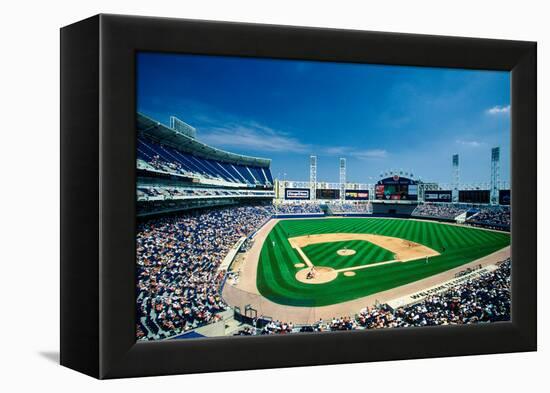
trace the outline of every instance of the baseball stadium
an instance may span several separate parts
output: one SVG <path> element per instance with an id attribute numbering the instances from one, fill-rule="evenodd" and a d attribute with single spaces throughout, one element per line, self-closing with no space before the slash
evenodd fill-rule
<path id="1" fill-rule="evenodd" d="M 488 183 L 464 184 L 460 182 L 461 158 L 457 153 L 448 157 L 450 184 L 426 181 L 411 170 L 389 169 L 369 177 L 375 180 L 365 183 L 348 182 L 346 156 L 333 161 L 339 175 L 339 182 L 326 182 L 318 167 L 319 157 L 311 154 L 303 156 L 303 173 L 309 172 L 309 179 L 289 180 L 271 175 L 272 160 L 222 150 L 201 141 L 200 131 L 173 115 L 168 126 L 142 113 L 137 113 L 137 206 L 136 335 L 139 340 L 161 340 L 240 335 L 282 334 L 415 326 L 427 326 L 507 321 L 510 316 L 510 187 L 500 180 L 500 147 L 487 148 L 491 177 Z"/>

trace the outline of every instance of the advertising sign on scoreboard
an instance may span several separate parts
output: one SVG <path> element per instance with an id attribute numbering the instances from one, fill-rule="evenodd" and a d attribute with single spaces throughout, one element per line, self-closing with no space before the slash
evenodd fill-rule
<path id="1" fill-rule="evenodd" d="M 345 190 L 345 199 L 348 200 L 368 200 L 369 198 L 369 191 L 367 190 Z"/>
<path id="2" fill-rule="evenodd" d="M 376 199 L 384 199 L 384 185 L 379 184 L 375 186 L 375 195 Z"/>
<path id="3" fill-rule="evenodd" d="M 432 202 L 449 202 L 449 204 L 452 200 L 452 191 L 450 190 L 441 191 L 443 190 L 437 190 L 435 191 L 425 191 L 424 198 L 425 201 Z"/>
<path id="4" fill-rule="evenodd" d="M 290 200 L 309 200 L 310 198 L 310 190 L 307 188 L 286 188 L 285 191 L 285 199 Z"/>

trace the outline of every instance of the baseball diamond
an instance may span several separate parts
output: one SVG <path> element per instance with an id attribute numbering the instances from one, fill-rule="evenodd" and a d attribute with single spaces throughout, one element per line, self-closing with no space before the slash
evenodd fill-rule
<path id="1" fill-rule="evenodd" d="M 276 224 L 263 244 L 259 259 L 256 282 L 259 293 L 274 302 L 283 305 L 313 307 L 331 305 L 363 297 L 413 282 L 457 267 L 484 257 L 509 245 L 510 235 L 505 233 L 426 221 L 374 218 L 333 218 L 329 219 L 308 219 L 282 220 Z M 342 234 L 373 234 L 402 239 L 404 249 L 411 247 L 410 241 L 437 251 L 438 255 L 406 261 L 394 259 L 395 255 L 390 251 L 366 241 L 330 242 L 320 243 L 304 247 L 302 256 L 288 240 L 299 235 Z M 356 274 L 352 276 L 338 274 L 334 280 L 318 285 L 312 285 L 296 280 L 297 271 L 304 268 L 295 266 L 303 262 L 319 266 L 331 267 L 342 273 L 352 269 Z M 354 257 L 339 256 L 336 251 L 345 247 L 356 250 Z M 304 253 L 309 260 L 304 262 Z"/>

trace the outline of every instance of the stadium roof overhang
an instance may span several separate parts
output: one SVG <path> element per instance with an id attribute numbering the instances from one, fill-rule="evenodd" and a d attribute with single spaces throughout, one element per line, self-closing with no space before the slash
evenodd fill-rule
<path id="1" fill-rule="evenodd" d="M 207 158 L 234 164 L 247 165 L 268 168 L 272 160 L 269 159 L 246 156 L 221 150 L 205 144 L 166 126 L 138 112 L 137 115 L 137 132 L 146 136 L 163 144 L 168 145 L 183 152 L 192 153 L 203 158 Z"/>

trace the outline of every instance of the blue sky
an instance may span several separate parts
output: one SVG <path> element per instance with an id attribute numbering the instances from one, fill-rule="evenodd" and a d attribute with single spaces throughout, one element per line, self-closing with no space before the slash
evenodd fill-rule
<path id="1" fill-rule="evenodd" d="M 390 169 L 402 169 L 412 172 L 426 181 L 451 182 L 451 155 L 460 154 L 461 183 L 490 182 L 490 147 L 501 146 L 501 180 L 509 181 L 510 153 L 510 74 L 506 72 L 304 61 L 172 54 L 139 53 L 138 57 L 137 88 L 137 110 L 168 125 L 170 115 L 174 115 L 197 128 L 197 139 L 228 151 L 272 159 L 272 175 L 294 180 L 307 180 L 309 176 L 309 154 L 318 155 L 318 179 L 324 181 L 338 181 L 338 157 L 347 158 L 347 181 L 368 183 L 378 179 L 380 172 Z"/>

